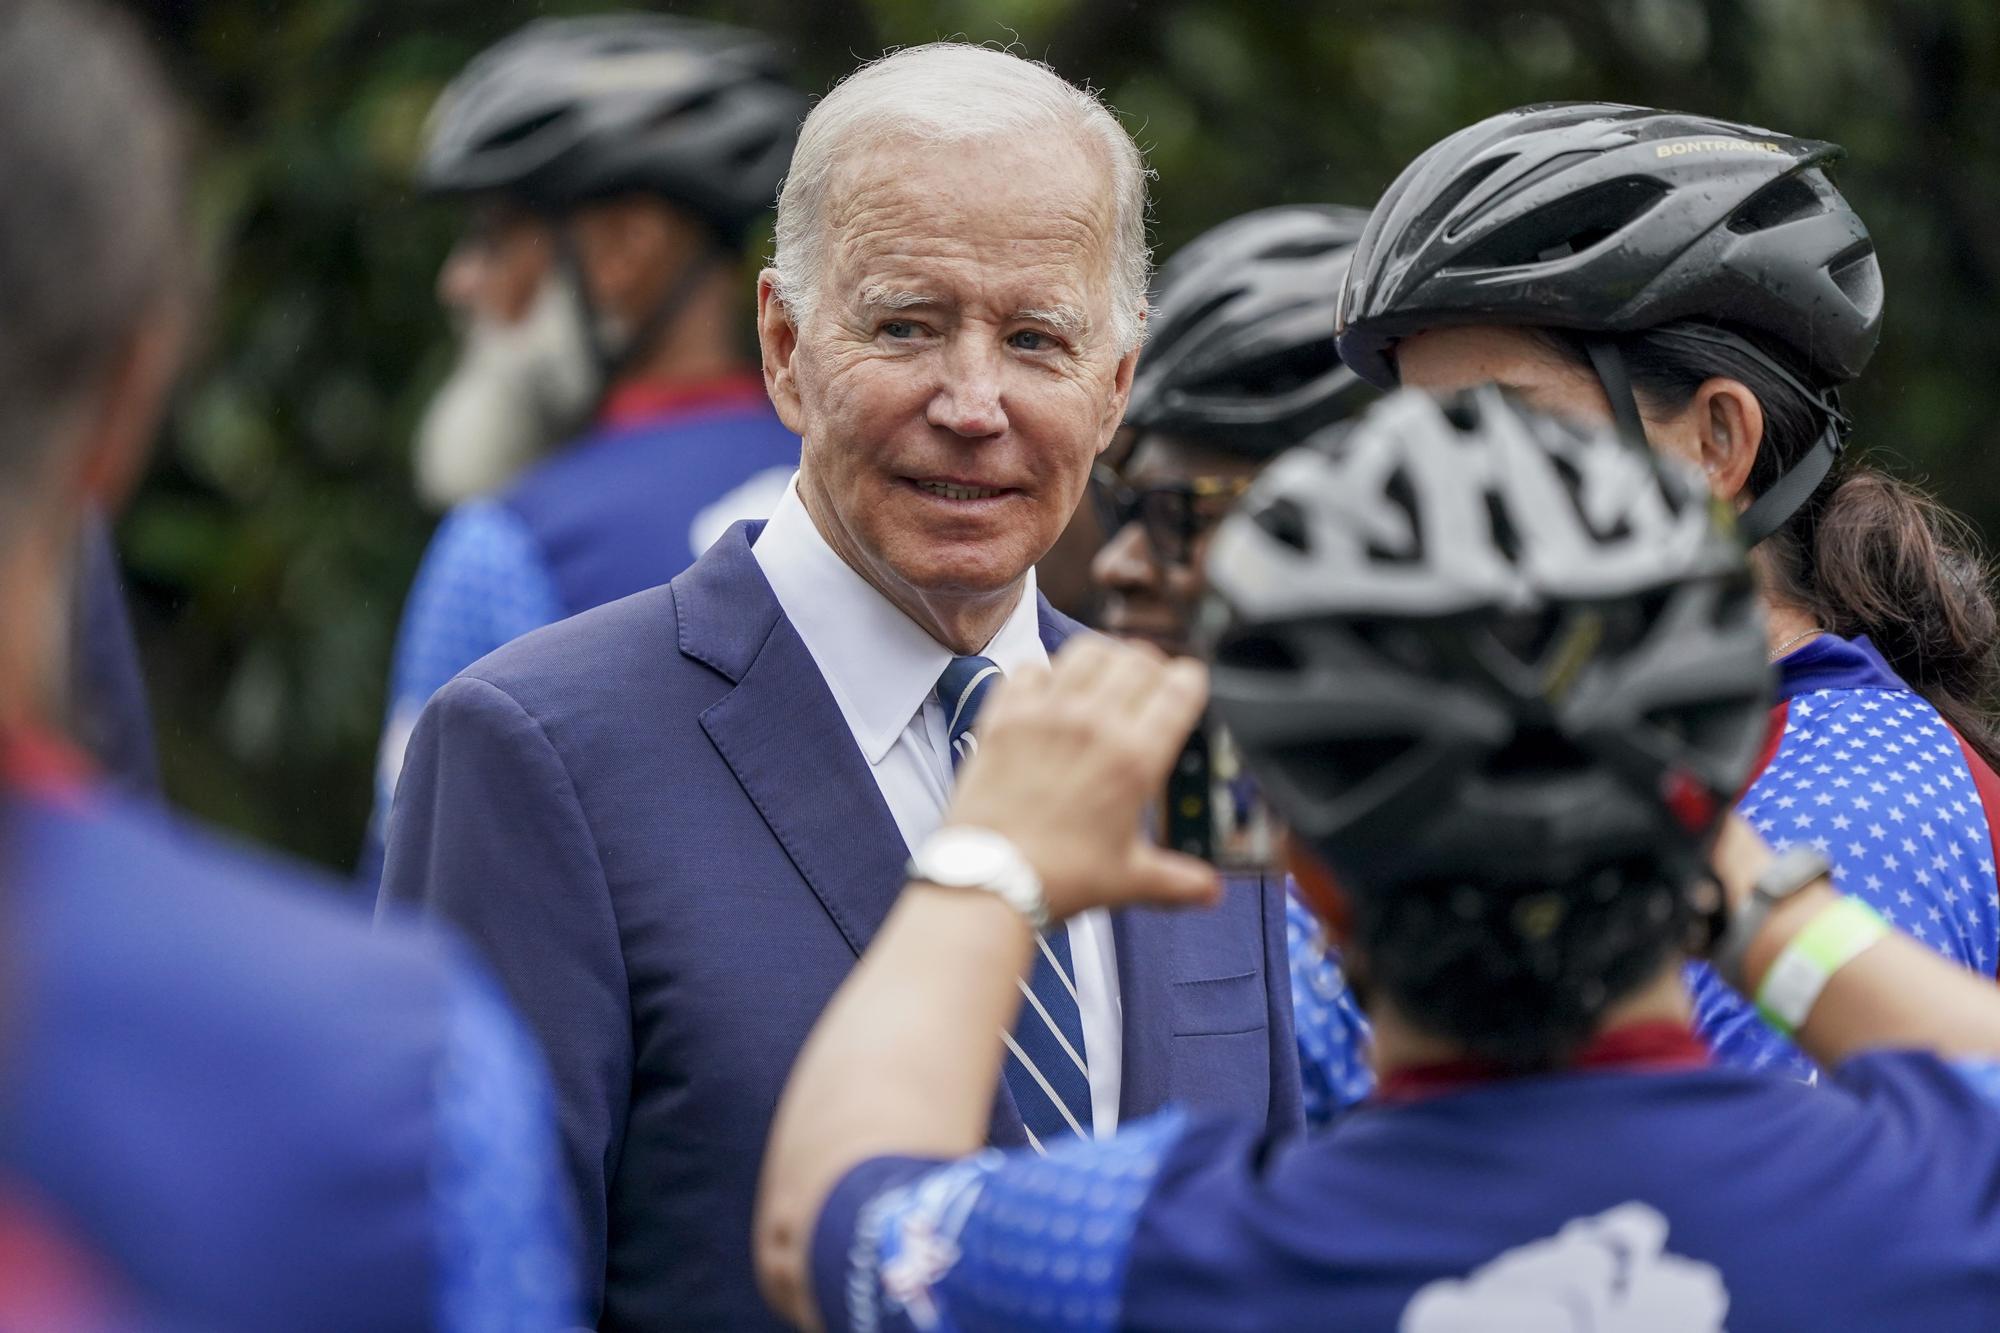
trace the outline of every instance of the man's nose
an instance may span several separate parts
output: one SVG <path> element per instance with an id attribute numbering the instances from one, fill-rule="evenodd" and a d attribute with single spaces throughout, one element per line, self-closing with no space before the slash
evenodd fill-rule
<path id="1" fill-rule="evenodd" d="M 1002 399 L 1002 365 L 998 349 L 987 346 L 981 337 L 961 335 L 954 339 L 942 361 L 943 378 L 930 400 L 926 416 L 930 424 L 970 439 L 1000 435 L 1007 427 L 1007 418 Z"/>
<path id="2" fill-rule="evenodd" d="M 1159 571 L 1140 523 L 1132 522 L 1124 525 L 1106 541 L 1092 560 L 1091 573 L 1093 582 L 1106 590 L 1127 592 L 1149 589 L 1157 586 Z"/>

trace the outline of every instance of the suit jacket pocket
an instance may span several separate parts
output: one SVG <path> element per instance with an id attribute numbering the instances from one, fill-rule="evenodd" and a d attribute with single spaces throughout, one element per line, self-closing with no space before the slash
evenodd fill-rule
<path id="1" fill-rule="evenodd" d="M 1261 972 L 1252 971 L 1221 977 L 1180 981 L 1172 984 L 1173 1036 L 1214 1036 L 1262 1030 L 1268 1023 L 1266 990 Z"/>

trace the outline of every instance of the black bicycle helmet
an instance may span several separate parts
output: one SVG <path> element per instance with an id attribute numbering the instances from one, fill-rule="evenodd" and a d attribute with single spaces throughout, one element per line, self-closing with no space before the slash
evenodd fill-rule
<path id="1" fill-rule="evenodd" d="M 430 191 L 455 194 L 500 192 L 554 212 L 593 198 L 633 191 L 658 193 L 708 222 L 726 243 L 738 248 L 749 225 L 772 206 L 806 108 L 805 98 L 786 82 L 776 49 L 758 33 L 673 16 L 632 14 L 535 21 L 479 56 L 445 90 L 432 113 L 419 180 Z"/>
<path id="2" fill-rule="evenodd" d="M 1349 258 L 1368 216 L 1364 210 L 1325 205 L 1287 205 L 1254 211 L 1223 223 L 1185 245 L 1160 272 L 1146 347 L 1136 373 L 1124 422 L 1138 429 L 1176 434 L 1263 459 L 1295 445 L 1320 428 L 1349 415 L 1374 392 L 1341 363 L 1334 343 L 1336 307 Z"/>
<path id="3" fill-rule="evenodd" d="M 1582 885 L 1602 895 L 1637 874 L 1684 883 L 1750 767 L 1765 732 L 1771 680 L 1746 560 L 1725 513 L 1679 462 L 1632 448 L 1611 430 L 1585 430 L 1530 411 L 1488 386 L 1443 401 L 1403 391 L 1268 468 L 1217 534 L 1208 561 L 1209 594 L 1201 619 L 1216 709 L 1279 812 L 1356 890 L 1389 893 L 1408 883 Z"/>
<path id="4" fill-rule="evenodd" d="M 1845 420 L 1825 390 L 1860 374 L 1879 338 L 1884 290 L 1868 231 L 1824 169 L 1843 154 L 1839 146 L 1692 115 L 1614 104 L 1560 103 L 1529 106 L 1494 116 L 1440 141 L 1409 166 L 1383 197 L 1358 245 L 1341 298 L 1339 353 L 1365 380 L 1394 385 L 1393 344 L 1408 333 L 1451 324 L 1515 324 L 1616 335 L 1685 320 L 1701 321 L 1799 387 L 1823 406 L 1831 422 L 1826 437 L 1742 522 L 1747 538 L 1759 540 L 1790 516 L 1825 476 L 1844 439 Z M 1639 418 L 1619 361 L 1592 350 L 1621 423 L 1637 431 Z M 1747 334 L 1784 350 L 1790 366 L 1775 363 Z"/>

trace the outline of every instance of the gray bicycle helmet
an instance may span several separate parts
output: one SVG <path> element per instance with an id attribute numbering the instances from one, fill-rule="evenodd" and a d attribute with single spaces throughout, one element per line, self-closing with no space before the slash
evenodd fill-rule
<path id="1" fill-rule="evenodd" d="M 1202 621 L 1216 709 L 1282 816 L 1360 891 L 1389 893 L 1410 882 L 1584 886 L 1601 895 L 1634 874 L 1687 873 L 1745 777 L 1764 734 L 1771 682 L 1746 560 L 1723 511 L 1680 463 L 1632 448 L 1610 430 L 1585 430 L 1530 411 L 1490 386 L 1440 401 L 1405 391 L 1270 466 L 1214 538 Z"/>
<path id="2" fill-rule="evenodd" d="M 1819 403 L 1830 421 L 1823 442 L 1769 488 L 1740 526 L 1753 543 L 1777 528 L 1823 482 L 1844 440 L 1846 423 L 1828 389 L 1861 373 L 1879 338 L 1884 290 L 1870 233 L 1825 173 L 1843 153 L 1837 145 L 1682 113 L 1613 104 L 1561 103 L 1523 107 L 1490 118 L 1442 140 L 1414 161 L 1384 195 L 1356 249 L 1340 305 L 1339 353 L 1363 378 L 1386 387 L 1397 382 L 1392 350 L 1399 337 L 1452 324 L 1514 324 L 1610 335 L 1697 320 Z M 1639 414 L 1616 353 L 1586 340 L 1622 425 L 1640 432 Z"/>
<path id="3" fill-rule="evenodd" d="M 777 51 L 764 37 L 744 30 L 673 16 L 632 14 L 535 21 L 476 58 L 444 91 L 432 113 L 419 178 L 428 191 L 456 194 L 500 192 L 554 212 L 593 198 L 633 191 L 659 194 L 708 222 L 725 243 L 738 248 L 748 225 L 772 206 L 807 103 L 785 80 Z"/>
<path id="4" fill-rule="evenodd" d="M 1219 225 L 1187 244 L 1161 270 L 1147 342 L 1136 373 L 1125 422 L 1139 430 L 1172 433 L 1263 459 L 1293 446 L 1318 429 L 1350 414 L 1374 392 L 1341 363 L 1334 343 L 1336 306 L 1349 258 L 1368 215 L 1364 210 L 1322 205 L 1288 205 L 1257 210 Z"/>

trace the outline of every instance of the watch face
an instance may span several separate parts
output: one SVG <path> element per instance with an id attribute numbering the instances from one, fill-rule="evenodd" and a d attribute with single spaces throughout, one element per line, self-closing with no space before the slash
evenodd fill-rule
<path id="1" fill-rule="evenodd" d="M 925 851 L 923 867 L 935 882 L 948 886 L 974 886 L 988 883 L 1004 872 L 1007 862 L 1005 851 L 994 846 L 988 838 L 968 830 L 949 830 L 935 836 Z"/>

